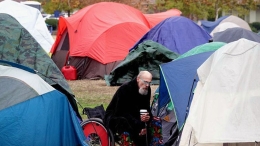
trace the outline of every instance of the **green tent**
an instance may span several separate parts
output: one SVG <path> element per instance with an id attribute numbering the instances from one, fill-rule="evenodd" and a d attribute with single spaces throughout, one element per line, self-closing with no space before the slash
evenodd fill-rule
<path id="1" fill-rule="evenodd" d="M 75 101 L 74 96 L 67 82 L 62 74 L 58 68 L 52 60 L 44 50 L 26 29 L 14 18 L 8 14 L 0 13 L 0 59 L 6 61 L 17 63 L 28 67 L 33 69 L 37 71 L 38 75 L 49 84 L 63 93 L 67 96 L 74 110 L 78 113 L 77 105 Z"/>
<path id="2" fill-rule="evenodd" d="M 131 80 L 136 76 L 138 75 L 139 71 L 146 70 L 151 72 L 153 76 L 152 84 L 159 84 L 159 66 L 161 63 L 165 63 L 173 60 L 177 58 L 179 55 L 171 51 L 162 45 L 153 41 L 149 40 L 140 44 L 130 52 L 129 53 L 125 59 L 112 70 L 110 74 L 105 76 L 105 79 L 108 86 L 113 86 L 120 85 Z"/>
<path id="3" fill-rule="evenodd" d="M 201 53 L 212 51 L 215 51 L 227 43 L 219 42 L 210 42 L 212 43 L 208 43 L 200 45 L 192 49 L 178 57 L 176 60 L 179 59 L 184 58 L 189 56 L 194 55 Z"/>

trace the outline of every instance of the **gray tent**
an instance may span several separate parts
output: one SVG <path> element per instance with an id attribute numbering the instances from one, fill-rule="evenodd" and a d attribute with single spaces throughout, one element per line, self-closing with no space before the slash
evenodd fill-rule
<path id="1" fill-rule="evenodd" d="M 239 40 L 239 39 L 244 38 L 252 41 L 259 42 L 260 44 L 260 36 L 253 32 L 239 27 L 234 27 L 236 28 L 231 28 L 224 30 L 226 31 L 219 32 L 214 34 L 213 41 L 216 42 L 223 42 L 228 43 Z"/>
<path id="2" fill-rule="evenodd" d="M 119 64 L 111 72 L 108 76 L 105 76 L 105 78 L 107 85 L 111 86 L 120 85 L 132 79 L 142 70 L 147 70 L 151 72 L 153 76 L 152 84 L 158 84 L 159 82 L 159 66 L 161 63 L 165 63 L 173 60 L 179 56 L 178 54 L 171 51 L 165 47 L 160 44 L 150 40 L 149 40 L 140 44 L 130 52 L 129 53 L 127 57 Z"/>

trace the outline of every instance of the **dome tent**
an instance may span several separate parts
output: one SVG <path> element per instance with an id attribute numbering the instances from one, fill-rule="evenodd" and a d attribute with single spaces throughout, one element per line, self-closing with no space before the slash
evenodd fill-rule
<path id="1" fill-rule="evenodd" d="M 6 65 L 0 65 L 0 103 L 1 101 L 0 109 L 0 126 L 1 124 L 0 133 L 1 133 L 0 137 L 1 145 L 16 145 L 23 146 L 36 145 L 40 146 L 49 145 L 76 145 L 87 146 L 86 138 L 74 112 L 65 95 L 52 87 L 48 84 L 32 69 L 18 64 L 0 60 L 2 62 Z"/>
<path id="2" fill-rule="evenodd" d="M 259 119 L 260 112 L 259 111 L 259 100 L 260 92 L 255 88 L 259 86 L 260 81 L 259 72 L 260 66 L 258 60 L 260 53 L 260 44 L 243 38 L 227 44 L 216 51 L 197 69 L 198 76 L 199 78 L 190 108 L 189 114 L 182 132 L 180 146 L 192 145 L 209 146 L 249 146 L 256 145 L 260 140 L 259 136 L 260 132 Z"/>
<path id="3" fill-rule="evenodd" d="M 150 29 L 150 25 L 142 13 L 138 10 L 129 6 L 122 4 L 111 2 L 103 2 L 91 5 L 82 9 L 72 16 L 68 18 L 60 18 L 59 22 L 57 38 L 51 50 L 52 58 L 60 69 L 66 64 L 66 57 L 68 54 L 70 64 L 76 67 L 78 72 L 78 77 L 85 78 L 91 78 L 102 77 L 106 74 L 108 74 L 119 61 L 124 59 L 128 53 L 130 47 L 144 35 Z"/>
<path id="4" fill-rule="evenodd" d="M 132 50 L 138 46 L 141 43 L 147 40 L 151 40 L 160 44 L 164 46 L 170 50 L 181 55 L 186 52 L 197 46 L 208 42 L 211 38 L 211 36 L 204 30 L 191 20 L 185 17 L 181 16 L 175 16 L 166 19 L 154 27 L 141 38 L 130 50 Z"/>
<path id="5" fill-rule="evenodd" d="M 251 29 L 248 23 L 242 19 L 238 17 L 233 15 L 228 15 L 230 16 L 223 16 L 218 19 L 215 21 L 209 21 L 203 20 L 199 21 L 199 25 L 209 33 L 211 33 L 213 36 L 214 34 L 212 34 L 218 32 L 219 31 L 215 29 L 219 29 L 218 26 L 224 23 L 230 22 L 228 23 L 232 23 L 234 24 L 227 24 L 228 28 L 240 27 L 248 30 L 251 31 Z M 235 24 L 237 26 L 234 26 Z M 232 26 L 230 25 L 234 25 Z"/>
<path id="6" fill-rule="evenodd" d="M 58 68 L 52 60 L 39 44 L 33 37 L 18 21 L 8 14 L 0 13 L 0 36 L 1 40 L 0 47 L 0 59 L 11 62 L 20 64 L 33 69 L 36 70 L 41 78 L 53 87 L 57 89 L 61 92 L 66 95 L 77 115 L 81 118 L 80 113 L 79 115 L 78 109 L 73 93 L 64 77 Z"/>

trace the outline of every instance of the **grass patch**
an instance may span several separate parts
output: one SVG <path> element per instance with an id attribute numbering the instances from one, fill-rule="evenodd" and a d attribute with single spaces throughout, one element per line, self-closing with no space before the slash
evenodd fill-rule
<path id="1" fill-rule="evenodd" d="M 68 81 L 68 83 L 74 94 L 79 103 L 78 105 L 78 109 L 83 119 L 87 119 L 86 115 L 83 115 L 81 105 L 84 109 L 84 107 L 94 107 L 103 104 L 105 109 L 106 109 L 114 94 L 119 87 L 120 86 L 107 86 L 105 82 L 105 80 L 90 80 L 84 79 L 86 80 L 80 80 Z M 159 85 L 151 85 L 152 93 L 151 97 L 152 96 L 151 100 L 153 99 L 153 95 L 158 86 Z"/>

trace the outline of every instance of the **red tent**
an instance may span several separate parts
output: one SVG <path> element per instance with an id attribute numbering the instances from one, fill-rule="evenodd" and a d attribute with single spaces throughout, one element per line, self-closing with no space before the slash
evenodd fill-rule
<path id="1" fill-rule="evenodd" d="M 102 77 L 106 74 L 109 74 L 111 70 L 118 62 L 117 61 L 123 60 L 127 55 L 131 47 L 150 29 L 150 25 L 143 14 L 138 10 L 132 7 L 123 4 L 111 2 L 102 2 L 83 8 L 75 14 L 68 18 L 60 17 L 56 41 L 55 42 L 51 50 L 53 60 L 60 69 L 66 63 L 65 59 L 68 54 L 69 58 L 70 64 L 74 65 L 81 74 L 81 78 L 92 78 L 97 76 Z M 95 62 L 94 66 L 88 62 Z"/>
<path id="2" fill-rule="evenodd" d="M 149 23 L 151 27 L 151 28 L 155 26 L 159 23 L 167 18 L 174 16 L 179 16 L 181 15 L 181 11 L 177 9 L 171 9 L 165 12 L 150 14 L 144 14 Z"/>

